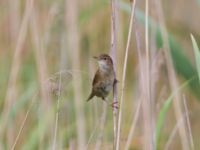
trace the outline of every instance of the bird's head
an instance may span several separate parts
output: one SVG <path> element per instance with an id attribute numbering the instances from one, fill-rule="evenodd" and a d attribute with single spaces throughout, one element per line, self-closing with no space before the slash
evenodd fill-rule
<path id="1" fill-rule="evenodd" d="M 113 63 L 112 59 L 109 55 L 105 54 L 102 54 L 98 56 L 94 56 L 94 60 L 95 58 L 98 62 L 99 68 L 103 71 L 111 71 L 109 70 L 113 69 Z"/>

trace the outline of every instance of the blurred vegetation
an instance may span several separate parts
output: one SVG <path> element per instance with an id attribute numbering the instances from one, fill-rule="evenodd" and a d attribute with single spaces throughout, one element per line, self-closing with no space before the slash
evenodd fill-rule
<path id="1" fill-rule="evenodd" d="M 0 149 L 11 149 L 22 126 L 22 130 L 16 144 L 16 149 L 51 149 L 53 145 L 56 113 L 59 112 L 57 135 L 57 149 L 77 149 L 77 137 L 78 139 L 76 106 L 74 93 L 74 80 L 81 84 L 82 95 L 80 104 L 83 108 L 85 123 L 86 143 L 89 149 L 95 149 L 97 141 L 102 140 L 102 149 L 112 149 L 113 141 L 113 123 L 112 108 L 108 107 L 106 118 L 106 122 L 103 131 L 100 131 L 100 127 L 103 108 L 104 103 L 97 98 L 88 104 L 85 101 L 90 91 L 92 78 L 97 68 L 96 62 L 92 60 L 92 56 L 102 53 L 109 53 L 110 49 L 110 28 L 111 30 L 110 17 L 111 13 L 110 1 L 104 0 L 91 1 L 93 0 L 78 1 L 76 6 L 77 12 L 78 41 L 80 68 L 73 68 L 74 53 L 78 50 L 68 48 L 70 37 L 67 25 L 69 20 L 65 19 L 69 12 L 66 5 L 66 1 L 62 0 L 56 1 L 45 0 L 39 1 L 34 1 L 33 11 L 28 22 L 27 32 L 21 47 L 21 52 L 19 55 L 19 70 L 16 76 L 16 82 L 14 82 L 14 91 L 11 91 L 9 84 L 11 77 L 11 72 L 13 65 L 19 33 L 28 0 L 14 2 L 11 0 L 2 0 L 0 3 L 0 27 L 1 32 L 0 37 L 0 124 Z M 199 104 L 200 97 L 198 76 L 199 54 L 198 44 L 200 35 L 198 29 L 199 25 L 198 16 L 185 15 L 184 11 L 188 6 L 188 11 L 195 14 L 199 14 L 199 0 L 190 2 L 185 6 L 186 0 L 182 1 L 171 1 L 163 2 L 163 10 L 168 32 L 168 39 L 174 66 L 179 83 L 179 87 L 182 95 L 186 95 L 190 116 L 190 120 L 194 144 L 196 149 L 200 148 L 199 139 L 199 128 L 200 122 L 197 115 L 200 113 Z M 124 147 L 126 143 L 138 101 L 140 100 L 140 95 L 138 63 L 137 49 L 135 37 L 136 26 L 140 25 L 142 38 L 141 43 L 144 43 L 144 26 L 145 22 L 144 7 L 145 1 L 137 1 L 136 8 L 132 39 L 128 60 L 126 84 L 125 89 L 125 103 L 123 108 L 122 131 L 121 146 Z M 163 149 L 173 129 L 177 122 L 174 116 L 174 111 L 171 106 L 172 96 L 175 91 L 171 91 L 166 73 L 166 66 L 163 64 L 158 74 L 159 78 L 156 84 L 155 109 L 156 123 L 160 124 L 156 127 L 156 131 L 159 136 L 158 142 L 159 146 L 158 149 Z M 117 68 L 119 98 L 121 93 L 121 79 L 123 67 L 124 54 L 128 31 L 128 27 L 131 9 L 130 1 L 119 1 L 118 5 L 118 19 Z M 155 44 L 151 43 L 155 49 L 151 49 L 153 56 L 153 52 L 157 53 L 163 48 L 163 41 L 157 16 L 154 14 L 155 5 L 150 2 L 150 7 L 149 26 L 151 38 L 155 39 Z M 142 115 L 141 115 L 129 149 L 142 149 L 143 138 Z M 44 58 L 41 53 L 37 57 L 37 47 L 34 43 L 33 29 L 32 25 L 34 25 L 33 12 L 35 13 L 40 41 L 39 52 L 44 51 Z M 181 144 L 179 138 L 175 138 L 171 146 L 172 149 L 181 149 Z M 43 71 L 41 68 L 43 60 L 46 64 L 46 76 L 44 75 L 45 81 L 41 82 L 41 73 Z M 61 95 L 59 96 L 52 92 L 57 92 L 60 74 L 62 74 L 62 78 Z M 41 88 L 45 86 L 50 97 L 49 101 L 45 101 Z M 11 105 L 6 103 L 8 93 L 14 92 Z M 191 41 L 189 36 L 191 31 L 197 41 Z M 51 81 L 50 95 L 49 93 L 48 82 Z M 188 83 L 187 88 L 182 89 L 183 84 Z M 60 100 L 59 108 L 57 108 L 57 101 Z M 109 100 L 111 102 L 112 96 L 110 93 Z M 194 51 L 192 51 L 192 42 L 194 46 Z M 29 111 L 27 118 L 26 117 L 27 111 Z M 99 136 L 100 132 L 104 136 Z"/>

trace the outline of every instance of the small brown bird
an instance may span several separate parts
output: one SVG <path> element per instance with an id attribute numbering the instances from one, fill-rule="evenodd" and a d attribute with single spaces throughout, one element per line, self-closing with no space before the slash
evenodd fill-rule
<path id="1" fill-rule="evenodd" d="M 109 55 L 105 54 L 101 54 L 100 56 L 96 57 L 94 57 L 98 62 L 99 67 L 94 77 L 92 85 L 92 91 L 87 101 L 91 100 L 94 96 L 101 97 L 103 101 L 108 96 L 110 92 L 113 88 L 114 82 L 116 81 L 114 71 L 112 58 Z"/>

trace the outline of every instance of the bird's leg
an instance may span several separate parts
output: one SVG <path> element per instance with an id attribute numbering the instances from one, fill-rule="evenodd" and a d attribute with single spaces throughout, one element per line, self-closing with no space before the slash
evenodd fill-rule
<path id="1" fill-rule="evenodd" d="M 102 98 L 103 102 L 104 101 L 113 108 L 119 109 L 118 105 L 117 107 L 118 102 L 114 102 L 110 104 L 107 99 L 108 98 Z"/>
<path id="2" fill-rule="evenodd" d="M 113 104 L 118 104 L 118 101 L 116 101 L 111 104 L 115 105 Z"/>

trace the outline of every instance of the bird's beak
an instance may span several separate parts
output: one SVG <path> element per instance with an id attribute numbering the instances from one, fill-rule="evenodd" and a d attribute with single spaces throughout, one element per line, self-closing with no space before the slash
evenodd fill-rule
<path id="1" fill-rule="evenodd" d="M 100 57 L 94 56 L 93 57 L 94 59 L 98 60 L 99 58 Z"/>

